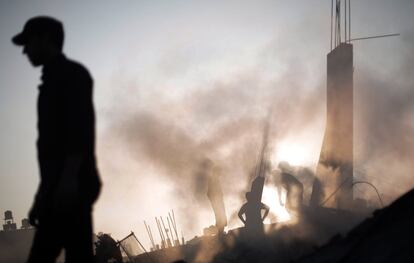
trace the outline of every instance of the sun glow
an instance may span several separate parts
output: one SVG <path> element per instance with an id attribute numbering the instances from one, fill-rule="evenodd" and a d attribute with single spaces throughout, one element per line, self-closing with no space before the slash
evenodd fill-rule
<path id="1" fill-rule="evenodd" d="M 277 159 L 281 161 L 285 161 L 292 165 L 302 165 L 306 162 L 307 162 L 309 158 L 309 153 L 304 146 L 298 143 L 285 143 L 283 142 L 278 145 L 277 145 L 275 153 Z"/>
<path id="2" fill-rule="evenodd" d="M 288 212 L 284 206 L 280 205 L 279 200 L 279 195 L 278 191 L 276 187 L 271 185 L 265 185 L 263 189 L 262 200 L 262 202 L 270 207 L 269 216 L 265 219 L 264 223 L 268 223 L 283 222 L 290 220 L 291 218 Z M 281 190 L 281 194 L 282 202 L 285 203 L 286 201 L 286 191 Z"/>
<path id="3" fill-rule="evenodd" d="M 287 162 L 291 165 L 296 166 L 309 166 L 313 164 L 318 161 L 319 154 L 320 148 L 320 142 L 316 139 L 318 138 L 308 139 L 312 136 L 309 135 L 305 136 L 297 136 L 293 137 L 285 138 L 276 142 L 274 146 L 271 155 L 272 166 L 273 165 L 277 166 L 278 163 L 283 161 Z"/>

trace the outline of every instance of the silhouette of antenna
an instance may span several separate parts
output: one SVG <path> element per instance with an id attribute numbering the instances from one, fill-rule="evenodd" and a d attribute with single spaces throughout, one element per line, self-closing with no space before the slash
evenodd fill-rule
<path id="1" fill-rule="evenodd" d="M 335 0 L 335 18 L 334 15 L 334 3 L 333 5 L 334 0 L 331 0 L 331 25 L 330 48 L 331 52 L 335 48 L 342 43 L 349 43 L 355 41 L 363 40 L 380 38 L 397 36 L 401 35 L 399 33 L 378 35 L 365 37 L 351 38 L 351 0 Z M 344 29 L 342 30 L 341 26 L 342 14 L 341 10 L 342 6 L 344 10 L 343 18 L 344 24 Z M 343 38 L 341 37 L 343 32 Z M 344 39 L 344 41 L 341 40 Z"/>

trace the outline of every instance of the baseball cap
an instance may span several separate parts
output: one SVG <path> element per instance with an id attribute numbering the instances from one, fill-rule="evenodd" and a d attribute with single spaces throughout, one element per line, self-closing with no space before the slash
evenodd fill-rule
<path id="1" fill-rule="evenodd" d="M 58 45 L 62 45 L 64 36 L 63 26 L 62 23 L 54 18 L 46 16 L 38 16 L 30 19 L 26 22 L 23 28 L 22 32 L 16 35 L 12 38 L 12 42 L 16 45 L 25 45 L 30 38 L 30 37 L 35 36 L 42 35 L 46 34 L 50 36 L 52 40 L 56 42 Z"/>

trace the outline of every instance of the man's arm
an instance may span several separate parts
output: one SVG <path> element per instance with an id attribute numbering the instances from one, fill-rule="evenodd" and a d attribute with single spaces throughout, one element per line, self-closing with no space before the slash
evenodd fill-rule
<path id="1" fill-rule="evenodd" d="M 280 182 L 279 183 L 277 186 L 278 196 L 279 203 L 282 207 L 283 206 L 285 205 L 282 200 L 282 189 L 283 189 Z"/>
<path id="2" fill-rule="evenodd" d="M 41 210 L 41 206 L 44 201 L 42 186 L 42 183 L 40 182 L 35 196 L 34 201 L 29 211 L 29 216 L 28 214 L 29 222 L 32 226 L 38 227 L 39 225 L 39 219 Z"/>
<path id="3" fill-rule="evenodd" d="M 79 175 L 80 169 L 88 151 L 93 151 L 92 147 L 94 138 L 93 135 L 93 113 L 92 98 L 91 94 L 92 90 L 92 80 L 86 70 L 79 66 L 69 68 L 66 72 L 65 81 L 62 88 L 64 96 L 63 100 L 63 119 L 64 127 L 62 139 L 63 139 L 62 145 L 65 155 L 64 167 L 55 193 L 55 208 L 60 211 L 69 211 L 78 200 L 79 188 Z"/>
<path id="4" fill-rule="evenodd" d="M 68 155 L 65 159 L 63 171 L 56 189 L 55 196 L 55 209 L 62 212 L 71 210 L 75 206 L 78 199 L 78 190 L 79 186 L 78 179 L 78 174 L 83 160 L 83 156 L 81 153 Z"/>
<path id="5" fill-rule="evenodd" d="M 239 211 L 238 214 L 239 219 L 244 223 L 242 224 L 246 224 L 246 220 L 244 219 L 243 214 L 245 214 L 245 206 L 243 205 Z"/>
<path id="6" fill-rule="evenodd" d="M 266 204 L 261 203 L 261 209 L 264 209 L 265 211 L 265 212 L 262 218 L 262 221 L 267 217 L 270 209 L 269 206 L 265 205 Z"/>

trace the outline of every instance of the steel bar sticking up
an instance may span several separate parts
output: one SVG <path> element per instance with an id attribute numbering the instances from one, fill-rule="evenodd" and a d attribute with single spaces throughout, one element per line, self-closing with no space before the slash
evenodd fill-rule
<path id="1" fill-rule="evenodd" d="M 387 37 L 400 36 L 400 33 L 396 33 L 392 34 L 381 35 L 375 36 L 365 37 L 350 39 L 349 42 L 363 40 L 371 39 L 380 38 Z"/>
<path id="2" fill-rule="evenodd" d="M 335 47 L 339 45 L 341 42 L 341 18 L 340 20 L 341 14 L 341 9 L 340 0 L 336 0 L 336 15 L 335 20 L 336 24 L 335 35 Z"/>
<path id="3" fill-rule="evenodd" d="M 163 227 L 167 237 L 167 241 L 169 238 L 168 229 L 166 228 L 162 217 L 161 215 L 160 220 L 161 218 L 162 227 Z"/>
<path id="4" fill-rule="evenodd" d="M 151 229 L 151 228 L 148 224 L 148 229 L 151 236 L 152 241 L 153 241 L 154 246 L 155 248 L 155 243 Z"/>
<path id="5" fill-rule="evenodd" d="M 335 0 L 335 20 L 333 17 L 333 0 L 331 0 L 331 25 L 330 48 L 331 52 L 335 48 L 342 43 L 341 30 L 341 0 Z M 400 34 L 398 33 L 373 36 L 356 38 L 351 39 L 351 0 L 344 0 L 344 21 L 345 25 L 344 30 L 344 42 L 349 43 L 355 41 L 371 39 L 387 37 L 399 36 Z M 336 26 L 333 28 L 333 24 Z"/>
<path id="6" fill-rule="evenodd" d="M 168 213 L 170 219 L 173 226 L 173 227 L 177 240 L 179 240 L 178 233 L 177 234 L 177 229 L 175 219 L 176 218 L 172 217 L 170 213 Z M 172 209 L 172 214 L 174 215 L 174 213 Z"/>
<path id="7" fill-rule="evenodd" d="M 174 239 L 173 232 L 171 226 L 169 217 L 167 217 L 168 224 L 169 228 L 169 230 L 171 234 L 172 245 L 174 246 L 174 242 L 175 244 Z"/>
<path id="8" fill-rule="evenodd" d="M 162 229 L 161 228 L 160 224 L 156 216 L 155 218 L 158 230 L 160 235 L 161 241 L 161 248 L 163 248 L 165 244 L 165 240 Z"/>
<path id="9" fill-rule="evenodd" d="M 357 184 L 366 184 L 372 187 L 375 191 L 378 197 L 381 207 L 382 209 L 384 206 L 384 205 L 380 194 L 377 188 L 371 183 L 367 181 L 357 181 L 352 184 L 354 187 Z"/>
<path id="10" fill-rule="evenodd" d="M 348 7 L 349 13 L 349 20 L 348 24 L 349 28 L 348 32 L 349 36 L 348 37 L 348 41 L 350 41 L 351 37 L 351 0 L 348 0 L 349 9 Z"/>
<path id="11" fill-rule="evenodd" d="M 335 18 L 333 18 L 333 0 L 331 0 L 331 24 L 330 47 L 331 52 L 335 48 L 342 43 L 342 33 L 344 37 L 343 39 L 345 43 L 349 42 L 351 35 L 351 9 L 350 0 L 343 1 L 344 5 L 344 13 L 343 17 L 344 23 L 344 29 L 341 28 L 341 23 L 342 17 L 341 10 L 342 6 L 341 0 L 335 0 Z M 335 27 L 332 25 L 335 24 Z"/>
<path id="12" fill-rule="evenodd" d="M 346 31 L 347 26 L 348 28 L 346 21 L 346 14 L 347 16 L 346 12 L 346 8 L 347 4 L 346 3 L 348 1 L 345 0 L 345 16 L 344 14 L 345 24 L 345 44 L 347 40 L 346 39 L 348 35 Z"/>
<path id="13" fill-rule="evenodd" d="M 165 226 L 162 216 L 159 218 L 161 218 L 162 226 L 164 227 L 167 238 L 166 241 L 167 239 L 167 246 L 169 247 L 173 246 L 171 244 L 171 240 L 168 233 L 168 230 Z"/>
<path id="14" fill-rule="evenodd" d="M 331 13 L 330 28 L 330 49 L 332 52 L 332 44 L 333 40 L 332 42 L 333 28 L 333 0 L 331 0 Z"/>
<path id="15" fill-rule="evenodd" d="M 168 244 L 166 243 L 166 239 L 164 231 L 161 225 L 161 221 L 159 218 L 158 221 L 159 227 L 163 237 L 164 245 Z"/>
<path id="16" fill-rule="evenodd" d="M 181 231 L 182 243 L 182 245 L 185 245 L 185 240 L 183 235 L 183 231 Z"/>
<path id="17" fill-rule="evenodd" d="M 144 219 L 144 224 L 149 238 L 152 245 L 152 241 L 151 236 L 150 234 L 146 223 Z"/>
<path id="18" fill-rule="evenodd" d="M 176 221 L 174 211 L 172 208 L 172 213 L 174 225 L 176 228 Z"/>
<path id="19" fill-rule="evenodd" d="M 155 249 L 155 243 L 148 225 L 146 223 L 144 219 L 144 224 L 146 228 L 149 238 L 153 248 Z"/>
<path id="20" fill-rule="evenodd" d="M 177 229 L 176 225 L 177 227 L 175 216 L 174 210 L 172 210 L 172 214 L 174 223 L 175 226 L 177 239 L 179 240 L 179 238 Z M 182 238 L 182 245 L 184 245 L 184 238 L 183 233 L 181 230 Z"/>

